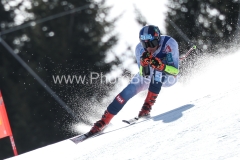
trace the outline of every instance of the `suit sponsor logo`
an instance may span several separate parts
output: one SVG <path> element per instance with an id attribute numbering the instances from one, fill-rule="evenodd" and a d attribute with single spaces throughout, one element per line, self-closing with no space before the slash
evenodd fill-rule
<path id="1" fill-rule="evenodd" d="M 125 101 L 119 94 L 116 98 L 117 101 L 121 104 L 123 104 Z"/>
<path id="2" fill-rule="evenodd" d="M 168 44 L 167 46 L 163 52 L 166 53 L 172 52 L 172 50 L 170 46 Z"/>
<path id="3" fill-rule="evenodd" d="M 168 65 L 172 65 L 173 66 L 174 65 L 173 56 L 172 58 L 172 53 L 168 53 L 170 54 L 167 54 L 167 63 Z"/>

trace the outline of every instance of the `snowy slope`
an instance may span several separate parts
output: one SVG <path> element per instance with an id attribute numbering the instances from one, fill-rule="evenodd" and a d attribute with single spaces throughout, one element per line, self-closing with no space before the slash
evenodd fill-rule
<path id="1" fill-rule="evenodd" d="M 178 84 L 172 88 L 163 89 L 157 102 L 152 111 L 153 119 L 96 137 L 76 145 L 69 140 L 67 140 L 38 149 L 9 159 L 10 160 L 56 159 L 69 160 L 98 159 L 117 159 L 121 160 L 128 159 L 168 159 L 185 159 L 208 159 L 212 160 L 217 159 L 240 159 L 240 79 L 237 72 L 240 55 L 240 51 L 230 56 L 208 59 L 204 65 L 200 66 L 194 76 L 191 76 L 188 84 L 184 85 Z M 141 96 L 137 96 L 130 100 L 121 112 L 113 119 L 112 123 L 107 130 L 113 130 L 124 125 L 121 121 L 121 119 L 130 117 L 136 115 L 143 101 Z"/>

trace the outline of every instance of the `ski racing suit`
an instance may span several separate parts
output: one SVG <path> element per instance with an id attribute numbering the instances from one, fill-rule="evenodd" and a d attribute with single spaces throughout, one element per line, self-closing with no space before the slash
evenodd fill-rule
<path id="1" fill-rule="evenodd" d="M 169 87 L 173 85 L 177 82 L 177 75 L 171 72 L 171 68 L 173 68 L 178 74 L 179 64 L 179 55 L 178 44 L 172 37 L 164 35 L 161 35 L 161 38 L 159 44 L 159 48 L 153 53 L 153 57 L 157 57 L 158 58 L 165 64 L 166 64 L 166 68 L 168 67 L 170 68 L 164 71 L 158 71 L 150 67 L 150 76 L 145 77 L 141 75 L 141 72 L 137 73 L 132 79 L 130 83 L 117 95 L 111 104 L 107 107 L 108 112 L 114 115 L 116 115 L 123 107 L 127 102 L 127 101 L 140 92 L 148 89 L 150 91 L 156 94 L 159 94 L 161 87 Z M 138 66 L 140 69 L 140 58 L 145 50 L 140 42 L 136 47 L 135 52 L 135 54 Z"/>

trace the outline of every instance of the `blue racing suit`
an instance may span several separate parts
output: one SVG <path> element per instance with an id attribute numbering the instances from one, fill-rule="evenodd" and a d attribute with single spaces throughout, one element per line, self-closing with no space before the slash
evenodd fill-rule
<path id="1" fill-rule="evenodd" d="M 109 105 L 107 109 L 111 114 L 116 115 L 123 107 L 127 102 L 127 101 L 140 92 L 148 89 L 150 91 L 156 94 L 160 93 L 161 87 L 169 87 L 173 85 L 177 82 L 177 75 L 172 75 L 167 72 L 163 71 L 158 71 L 150 67 L 150 76 L 146 77 L 144 77 L 138 73 L 134 76 L 129 84 L 118 94 L 110 105 Z M 165 64 L 169 66 L 173 66 L 174 68 L 179 69 L 179 55 L 178 44 L 172 37 L 164 35 L 161 35 L 161 38 L 159 44 L 159 48 L 153 53 L 153 57 L 156 57 L 160 59 Z M 140 67 L 140 58 L 142 54 L 145 50 L 140 42 L 136 47 L 135 52 L 136 59 L 137 61 L 138 67 Z"/>

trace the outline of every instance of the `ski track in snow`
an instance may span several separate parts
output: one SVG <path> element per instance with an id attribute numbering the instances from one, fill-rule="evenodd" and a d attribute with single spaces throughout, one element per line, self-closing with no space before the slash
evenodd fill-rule
<path id="1" fill-rule="evenodd" d="M 139 107 L 143 102 L 142 97 L 134 97 L 112 121 L 112 123 L 105 131 L 107 133 L 97 137 L 91 138 L 77 145 L 71 141 L 67 140 L 38 149 L 9 159 L 10 160 L 54 159 L 73 160 L 98 159 L 117 159 L 121 160 L 138 159 L 167 159 L 182 159 L 187 160 L 198 159 L 211 160 L 240 159 L 240 80 L 234 71 L 227 68 L 222 68 L 222 62 L 225 62 L 224 66 L 230 65 L 237 68 L 237 61 L 240 57 L 240 50 L 235 54 L 222 58 L 218 58 L 215 63 L 208 66 L 208 70 L 193 77 L 191 83 L 187 86 L 176 86 L 163 90 L 159 99 L 153 108 L 152 114 L 153 118 L 125 128 L 117 129 L 126 125 L 120 121 L 124 118 L 132 118 L 139 111 Z M 220 73 L 213 76 L 209 73 L 217 72 L 216 68 L 220 69 Z M 228 76 L 222 76 L 222 73 L 228 73 Z M 178 96 L 177 100 L 174 96 Z M 111 132 L 108 131 L 115 130 Z"/>

